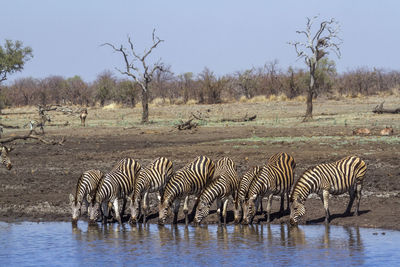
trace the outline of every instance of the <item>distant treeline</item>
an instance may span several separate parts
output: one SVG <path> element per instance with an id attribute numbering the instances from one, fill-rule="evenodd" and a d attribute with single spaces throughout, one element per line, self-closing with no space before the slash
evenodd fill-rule
<path id="1" fill-rule="evenodd" d="M 272 95 L 284 95 L 290 99 L 306 94 L 309 76 L 305 70 L 290 67 L 286 70 L 280 69 L 276 61 L 266 63 L 263 67 L 250 69 L 219 77 L 206 67 L 198 76 L 191 73 L 175 75 L 168 66 L 164 72 L 158 71 L 151 83 L 150 101 L 157 98 L 172 104 L 184 104 L 189 101 L 201 104 L 211 104 L 218 103 L 263 95 L 268 97 Z M 43 79 L 27 78 L 17 79 L 7 86 L 0 87 L 0 107 L 9 106 L 60 104 L 75 104 L 89 106 L 97 104 L 103 105 L 112 102 L 133 106 L 140 100 L 140 87 L 131 80 L 116 78 L 111 71 L 105 71 L 99 75 L 95 81 L 89 83 L 77 76 L 70 78 L 66 78 L 59 76 L 51 76 Z M 380 69 L 359 68 L 338 74 L 336 70 L 334 62 L 326 60 L 319 66 L 316 83 L 317 95 L 340 96 L 372 95 L 381 92 L 390 92 L 400 89 L 400 71 L 387 71 Z"/>

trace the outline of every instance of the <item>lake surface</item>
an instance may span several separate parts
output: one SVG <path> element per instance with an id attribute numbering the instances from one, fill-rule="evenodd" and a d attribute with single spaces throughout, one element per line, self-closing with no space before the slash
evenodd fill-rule
<path id="1" fill-rule="evenodd" d="M 88 226 L 86 222 L 79 222 L 76 228 L 67 222 L 27 223 L 0 223 L 0 266 L 110 266 L 132 266 L 137 264 L 154 265 L 231 266 L 267 265 L 282 266 L 326 266 L 371 265 L 400 266 L 400 232 L 396 231 L 316 225 L 312 226 L 301 226 L 293 229 L 285 225 L 222 226 L 212 225 L 197 227 L 148 225 L 145 227 L 140 225 L 132 227 L 128 225 L 120 226 L 116 224 Z"/>

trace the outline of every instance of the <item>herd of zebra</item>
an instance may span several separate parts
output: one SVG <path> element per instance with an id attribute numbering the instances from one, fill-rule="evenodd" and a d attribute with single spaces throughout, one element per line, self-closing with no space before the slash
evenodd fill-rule
<path id="1" fill-rule="evenodd" d="M 240 179 L 237 173 L 237 166 L 231 158 L 224 157 L 215 162 L 205 156 L 200 156 L 179 170 L 173 171 L 173 162 L 164 157 L 157 158 L 154 162 L 143 168 L 139 162 L 131 158 L 125 158 L 119 161 L 110 172 L 105 174 L 97 170 L 90 170 L 83 173 L 78 181 L 75 194 L 70 194 L 70 202 L 72 210 L 72 221 L 76 223 L 80 215 L 83 201 L 88 209 L 89 222 L 93 223 L 100 219 L 105 223 L 111 216 L 121 224 L 121 217 L 127 203 L 129 203 L 130 216 L 129 223 L 137 223 L 142 216 L 145 224 L 150 211 L 149 202 L 149 193 L 159 193 L 159 214 L 158 223 L 163 226 L 166 222 L 170 209 L 173 205 L 173 223 L 177 223 L 177 217 L 181 200 L 184 200 L 183 210 L 186 226 L 189 222 L 188 211 L 189 196 L 195 195 L 195 202 L 193 210 L 195 214 L 193 224 L 198 225 L 209 214 L 210 206 L 216 201 L 219 220 L 226 225 L 228 199 L 233 199 L 234 223 L 251 224 L 263 198 L 267 198 L 266 219 L 270 223 L 271 204 L 273 195 L 281 196 L 280 213 L 284 213 L 284 198 L 287 197 L 287 208 L 290 212 L 290 225 L 296 225 L 305 213 L 305 202 L 310 193 L 316 193 L 321 197 L 325 211 L 325 222 L 328 223 L 330 216 L 328 202 L 330 194 L 337 195 L 349 192 L 350 198 L 346 211 L 349 213 L 356 198 L 355 215 L 358 215 L 363 180 L 366 172 L 366 163 L 357 156 L 349 156 L 332 163 L 322 164 L 307 169 L 294 184 L 294 170 L 296 166 L 294 158 L 286 153 L 277 153 L 267 160 L 263 166 L 256 166 L 249 169 Z"/>

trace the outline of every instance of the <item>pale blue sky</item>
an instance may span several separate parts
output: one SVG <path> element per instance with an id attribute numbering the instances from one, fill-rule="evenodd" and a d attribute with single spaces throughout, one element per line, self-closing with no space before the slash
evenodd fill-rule
<path id="1" fill-rule="evenodd" d="M 153 0 L 139 1 L 117 0 L 112 1 L 100 0 L 70 0 L 66 1 L 46 0 L 0 0 L 0 41 L 3 45 L 5 39 L 20 40 L 33 48 L 34 58 L 27 63 L 23 72 L 9 76 L 10 81 L 16 78 L 29 76 L 41 78 L 51 75 L 61 75 L 65 77 L 79 75 L 88 82 L 93 81 L 99 73 L 108 69 L 116 72 L 114 67 L 123 67 L 121 57 L 109 48 L 99 46 L 105 42 L 126 45 L 127 35 L 131 36 L 139 52 L 151 44 L 151 33 L 154 27 L 158 36 L 166 41 L 153 53 L 153 60 L 160 58 L 177 74 L 188 72 L 200 73 L 206 67 L 221 75 L 260 66 L 277 58 L 280 67 L 285 69 L 290 65 L 302 67 L 304 63 L 296 60 L 295 50 L 286 42 L 300 39 L 294 31 L 304 29 L 307 16 L 311 17 L 317 14 L 326 19 L 333 17 L 341 23 L 343 43 L 341 47 L 342 59 L 336 59 L 338 72 L 345 71 L 360 67 L 375 67 L 396 70 L 400 70 L 400 1 L 352 1 L 348 0 L 332 1 L 315 0 L 297 1 L 230 1 L 226 0 L 178 1 L 159 1 Z"/>

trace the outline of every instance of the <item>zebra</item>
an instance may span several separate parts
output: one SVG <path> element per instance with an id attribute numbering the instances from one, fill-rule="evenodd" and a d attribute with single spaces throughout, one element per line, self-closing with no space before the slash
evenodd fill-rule
<path id="1" fill-rule="evenodd" d="M 195 225 L 199 224 L 207 215 L 208 217 L 210 207 L 214 200 L 217 199 L 217 211 L 221 224 L 221 219 L 220 215 L 221 211 L 221 207 L 223 207 L 222 212 L 222 216 L 225 225 L 226 223 L 226 213 L 228 201 L 228 198 L 231 194 L 235 201 L 238 190 L 239 182 L 237 171 L 237 167 L 233 160 L 227 157 L 224 157 L 216 162 L 215 167 L 215 171 L 214 176 L 212 181 L 204 190 L 200 196 L 194 220 Z M 236 208 L 235 213 L 236 215 Z"/>
<path id="2" fill-rule="evenodd" d="M 255 209 L 257 198 L 265 196 L 267 197 L 267 209 L 266 207 L 267 214 L 266 218 L 268 223 L 270 222 L 270 216 L 272 200 L 273 195 L 281 195 L 280 213 L 282 214 L 284 210 L 284 195 L 287 194 L 287 209 L 289 209 L 289 194 L 291 187 L 294 182 L 294 171 L 296 164 L 293 157 L 286 153 L 279 153 L 272 156 L 262 168 L 259 175 L 253 180 L 251 184 L 243 206 L 243 224 L 247 224 L 251 223 L 255 215 Z"/>
<path id="3" fill-rule="evenodd" d="M 23 128 L 27 128 L 29 126 L 31 132 L 35 131 L 36 133 L 36 128 L 40 127 L 39 128 L 41 131 L 42 136 L 44 133 L 44 127 L 46 123 L 47 122 L 51 122 L 51 118 L 49 115 L 45 114 L 41 115 L 40 119 L 37 120 L 33 119 L 29 121 L 29 122 L 24 125 L 23 124 Z"/>
<path id="4" fill-rule="evenodd" d="M 204 189 L 211 181 L 213 177 L 215 169 L 215 164 L 211 159 L 205 156 L 200 156 L 173 174 L 173 175 L 166 185 L 164 192 L 161 198 L 159 209 L 159 218 L 158 222 L 160 225 L 164 225 L 168 214 L 169 207 L 174 203 L 174 216 L 173 223 L 176 224 L 181 199 L 185 197 L 183 211 L 185 215 L 185 224 L 188 225 L 188 196 L 194 194 L 198 197 Z M 196 207 L 198 198 L 197 199 L 193 209 L 194 211 Z"/>
<path id="5" fill-rule="evenodd" d="M 84 171 L 78 180 L 76 188 L 75 194 L 70 194 L 69 197 L 71 207 L 72 215 L 72 223 L 76 223 L 81 213 L 82 202 L 85 202 L 85 207 L 89 208 L 88 206 L 87 195 L 94 195 L 98 185 L 104 174 L 100 170 L 93 170 Z"/>
<path id="6" fill-rule="evenodd" d="M 261 166 L 253 166 L 244 174 L 239 183 L 238 195 L 237 193 L 236 198 L 234 202 L 236 212 L 234 220 L 235 225 L 236 224 L 240 222 L 241 218 L 240 210 L 241 210 L 247 194 L 251 183 L 254 179 L 254 178 L 258 176 L 261 170 Z M 261 207 L 261 212 L 263 211 L 261 198 L 259 197 L 256 201 L 257 210 L 260 205 Z"/>
<path id="7" fill-rule="evenodd" d="M 330 216 L 328 202 L 330 194 L 335 195 L 339 195 L 349 191 L 350 199 L 345 213 L 349 215 L 355 198 L 357 199 L 357 202 L 354 215 L 358 216 L 361 193 L 362 186 L 367 167 L 363 160 L 356 156 L 349 156 L 335 162 L 331 163 L 317 165 L 306 170 L 295 184 L 291 194 L 290 203 L 290 225 L 297 225 L 299 220 L 305 213 L 305 202 L 308 196 L 312 193 L 318 194 L 323 202 L 325 213 L 325 223 L 329 223 Z"/>
<path id="8" fill-rule="evenodd" d="M 119 167 L 118 165 L 113 168 L 111 172 L 107 173 L 100 182 L 96 191 L 95 197 L 90 199 L 92 206 L 90 213 L 90 222 L 94 222 L 97 218 L 100 210 L 103 215 L 103 222 L 105 223 L 108 216 L 108 212 L 111 205 L 113 206 L 116 220 L 122 225 L 121 215 L 119 211 L 119 200 L 123 199 L 122 214 L 125 210 L 126 198 L 132 193 L 136 177 L 141 168 L 141 165 L 133 159 L 129 158 L 125 158 L 119 162 Z"/>
<path id="9" fill-rule="evenodd" d="M 160 157 L 148 166 L 141 169 L 139 173 L 138 177 L 135 182 L 134 190 L 132 196 L 128 197 L 129 204 L 129 208 L 131 212 L 130 222 L 135 224 L 140 216 L 140 207 L 141 201 L 143 198 L 143 223 L 146 223 L 146 218 L 149 211 L 148 195 L 149 193 L 158 192 L 162 195 L 165 186 L 171 177 L 173 173 L 173 163 L 168 159 L 164 157 Z M 160 200 L 160 195 L 158 200 Z"/>
<path id="10" fill-rule="evenodd" d="M 0 144 L 0 163 L 5 166 L 8 170 L 11 170 L 12 168 L 12 164 L 10 159 L 8 155 L 8 153 L 12 151 L 14 149 L 12 148 L 7 148 L 7 147 Z"/>

